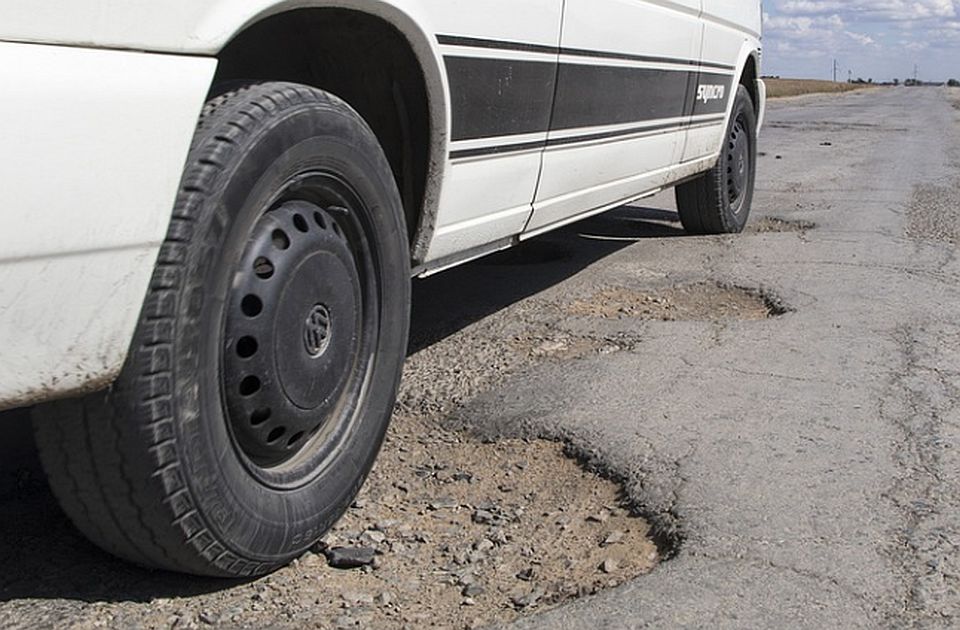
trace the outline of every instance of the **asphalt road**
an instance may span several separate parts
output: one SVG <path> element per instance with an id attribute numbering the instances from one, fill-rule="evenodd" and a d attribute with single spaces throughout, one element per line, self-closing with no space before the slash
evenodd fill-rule
<path id="1" fill-rule="evenodd" d="M 412 349 L 397 415 L 431 419 L 489 437 L 534 436 L 565 440 L 586 463 L 623 483 L 627 497 L 654 525 L 664 552 L 673 555 L 653 573 L 614 590 L 521 621 L 519 628 L 727 627 L 948 627 L 960 624 L 960 390 L 960 261 L 960 103 L 960 91 L 926 88 L 876 90 L 771 103 L 762 143 L 753 231 L 737 237 L 693 238 L 683 235 L 667 194 L 575 225 L 512 252 L 416 283 Z M 18 492 L 8 474 L 0 488 L 0 559 L 5 559 L 0 602 L 0 625 L 94 625 L 120 619 L 147 619 L 159 601 L 189 610 L 248 603 L 256 585 L 229 585 L 141 573 L 106 558 L 79 541 L 45 495 Z M 669 322 L 642 316 L 644 303 L 663 310 L 660 296 L 688 295 L 697 300 L 697 287 L 742 287 L 789 311 L 774 318 L 710 318 L 708 301 Z M 8 439 L 0 444 L 0 474 L 16 453 L 29 469 L 30 454 Z M 305 587 L 283 571 L 273 578 L 293 600 Z M 636 309 L 610 309 L 614 297 L 637 295 Z M 241 605 L 237 624 L 254 627 L 258 622 Z"/>
<path id="2" fill-rule="evenodd" d="M 650 577 L 520 624 L 524 628 L 717 627 L 954 627 L 960 623 L 960 320 L 960 268 L 955 241 L 960 225 L 960 112 L 951 106 L 949 93 L 939 89 L 891 89 L 773 103 L 762 138 L 756 214 L 817 223 L 815 230 L 726 238 L 652 239 L 623 249 L 566 281 L 560 291 L 577 294 L 593 286 L 718 280 L 773 290 L 796 312 L 763 321 L 718 323 L 613 321 L 641 339 L 634 348 L 606 356 L 533 368 L 477 399 L 458 415 L 465 424 L 488 434 L 530 434 L 567 439 L 588 459 L 626 482 L 628 491 L 669 538 L 677 554 Z M 560 323 L 571 330 L 586 324 L 573 318 Z"/>

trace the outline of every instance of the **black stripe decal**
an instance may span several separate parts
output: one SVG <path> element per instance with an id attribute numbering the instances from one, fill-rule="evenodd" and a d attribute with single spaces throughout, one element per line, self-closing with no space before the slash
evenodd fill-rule
<path id="1" fill-rule="evenodd" d="M 452 160 L 537 150 L 549 147 L 588 143 L 600 140 L 626 138 L 630 136 L 640 136 L 714 126 L 724 121 L 724 114 L 692 123 L 672 123 L 652 126 L 634 127 L 618 130 L 551 139 L 547 141 L 526 142 L 458 150 L 452 150 L 449 155 Z"/>
<path id="2" fill-rule="evenodd" d="M 730 75 L 696 72 L 682 73 L 653 69 L 561 64 L 553 129 L 562 129 L 632 123 L 682 117 L 725 113 L 733 79 Z M 704 101 L 687 102 L 688 94 L 696 95 L 698 86 L 703 84 L 723 86 L 723 97 Z"/>
<path id="3" fill-rule="evenodd" d="M 515 153 L 533 150 L 542 150 L 546 145 L 546 141 L 536 141 L 532 142 L 517 143 L 470 149 L 452 150 L 449 154 L 450 159 L 459 159 L 483 156 L 497 155 L 508 153 Z"/>
<path id="4" fill-rule="evenodd" d="M 552 63 L 459 57 L 446 57 L 445 61 L 450 85 L 452 116 L 452 137 L 454 141 L 547 131 L 550 120 L 550 105 L 553 98 L 557 64 Z"/>
<path id="5" fill-rule="evenodd" d="M 638 124 L 665 119 L 725 112 L 733 79 L 730 75 L 703 73 L 696 71 L 681 72 L 653 69 L 556 63 L 467 57 L 447 57 L 445 61 L 450 85 L 452 114 L 452 141 L 458 141 L 544 132 L 621 124 Z M 688 96 L 700 84 L 723 85 L 723 98 L 692 102 Z M 551 105 L 555 98 L 551 124 Z"/>
<path id="6" fill-rule="evenodd" d="M 528 43 L 439 35 L 437 40 L 443 44 L 489 49 L 571 55 L 586 58 L 628 60 L 649 63 L 687 64 L 689 70 L 635 67 L 540 60 L 526 60 L 449 55 L 445 59 L 451 95 L 452 121 L 452 141 L 491 139 L 528 134 L 614 125 L 634 125 L 623 130 L 595 133 L 545 141 L 507 142 L 491 146 L 451 151 L 450 158 L 456 159 L 530 151 L 552 146 L 581 143 L 680 128 L 691 123 L 651 125 L 659 120 L 724 114 L 734 85 L 734 77 L 702 69 L 709 66 L 732 71 L 732 66 L 686 60 L 554 47 Z"/>
<path id="7" fill-rule="evenodd" d="M 556 47 L 545 45 L 467 37 L 444 35 L 437 35 L 438 42 L 442 45 L 452 45 L 476 48 L 523 52 L 533 52 L 549 54 L 560 54 L 585 58 L 634 61 L 646 63 L 664 63 L 713 68 L 734 71 L 735 67 L 730 65 L 689 59 L 639 55 L 577 48 Z"/>
<path id="8" fill-rule="evenodd" d="M 565 55 L 589 58 L 634 61 L 646 63 L 663 63 L 705 67 L 718 69 L 731 70 L 736 70 L 733 66 L 708 62 L 703 62 L 695 60 L 652 56 L 645 56 L 623 53 L 619 53 L 581 49 L 561 48 L 560 52 Z"/>
<path id="9" fill-rule="evenodd" d="M 698 123 L 692 126 L 688 123 L 670 123 L 652 126 L 636 127 L 620 130 L 605 132 L 601 132 L 579 136 L 549 139 L 546 143 L 547 147 L 561 146 L 573 144 L 578 144 L 627 136 L 650 134 L 667 131 L 678 131 L 688 128 L 715 125 L 718 121 L 707 123 Z"/>
<path id="10" fill-rule="evenodd" d="M 442 45 L 451 45 L 475 48 L 525 52 L 535 52 L 555 55 L 559 53 L 559 47 L 519 42 L 502 41 L 478 38 L 443 35 L 437 35 L 438 43 Z"/>
<path id="11" fill-rule="evenodd" d="M 559 71 L 558 86 L 553 129 L 567 129 L 631 123 L 683 117 L 687 92 L 688 73 L 625 67 L 561 64 Z"/>

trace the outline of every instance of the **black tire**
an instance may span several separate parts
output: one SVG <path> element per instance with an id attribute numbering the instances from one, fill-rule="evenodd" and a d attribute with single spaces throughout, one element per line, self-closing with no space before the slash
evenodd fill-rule
<path id="1" fill-rule="evenodd" d="M 751 97 L 744 86 L 740 85 L 737 91 L 721 154 L 716 165 L 698 178 L 676 186 L 676 202 L 682 225 L 689 234 L 709 235 L 739 233 L 743 231 L 749 218 L 754 190 L 756 166 L 756 115 Z"/>
<path id="2" fill-rule="evenodd" d="M 144 566 L 209 576 L 238 577 L 266 574 L 302 554 L 335 523 L 352 502 L 379 452 L 394 404 L 408 338 L 410 291 L 408 239 L 399 194 L 389 165 L 372 131 L 350 106 L 323 91 L 288 83 L 259 83 L 233 90 L 207 102 L 196 132 L 167 237 L 163 245 L 126 364 L 115 384 L 105 393 L 37 408 L 33 418 L 41 456 L 54 492 L 77 527 L 104 550 Z"/>

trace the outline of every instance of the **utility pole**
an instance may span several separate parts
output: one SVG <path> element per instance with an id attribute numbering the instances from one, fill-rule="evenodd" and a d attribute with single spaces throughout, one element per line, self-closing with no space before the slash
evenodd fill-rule
<path id="1" fill-rule="evenodd" d="M 914 77 L 913 75 L 914 80 L 914 84 L 918 84 L 918 64 L 915 64 L 914 69 Z"/>
<path id="2" fill-rule="evenodd" d="M 852 69 L 848 69 L 848 83 L 852 83 Z"/>
<path id="3" fill-rule="evenodd" d="M 836 58 L 834 58 L 833 63 L 833 82 L 836 83 L 838 79 L 838 62 Z"/>

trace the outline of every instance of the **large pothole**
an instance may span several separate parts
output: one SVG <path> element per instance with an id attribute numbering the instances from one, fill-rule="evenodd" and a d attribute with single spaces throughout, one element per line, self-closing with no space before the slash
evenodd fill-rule
<path id="1" fill-rule="evenodd" d="M 645 521 L 632 515 L 615 484 L 586 471 L 564 454 L 563 446 L 550 442 L 503 439 L 490 444 L 444 431 L 415 419 L 400 420 L 357 504 L 323 541 L 328 556 L 338 547 L 376 550 L 372 566 L 343 572 L 325 566 L 323 555 L 307 556 L 295 570 L 319 576 L 321 584 L 310 615 L 325 607 L 338 626 L 387 627 L 476 627 L 511 619 L 625 582 L 650 571 L 660 560 Z"/>
<path id="2" fill-rule="evenodd" d="M 742 287 L 729 284 L 704 282 L 663 288 L 642 290 L 620 287 L 605 288 L 589 297 L 576 300 L 566 306 L 568 314 L 612 319 L 627 318 L 666 321 L 680 321 L 761 320 L 786 314 L 790 310 L 778 296 L 766 290 Z"/>

